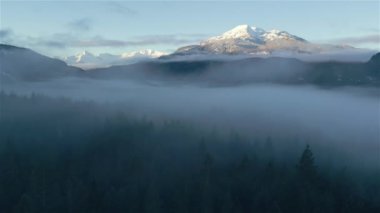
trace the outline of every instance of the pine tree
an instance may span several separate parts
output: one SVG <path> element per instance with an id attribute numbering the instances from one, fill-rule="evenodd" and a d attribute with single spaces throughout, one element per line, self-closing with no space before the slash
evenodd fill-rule
<path id="1" fill-rule="evenodd" d="M 301 157 L 297 166 L 298 173 L 302 179 L 311 181 L 315 179 L 317 175 L 317 172 L 316 167 L 314 163 L 314 157 L 309 145 L 307 145 Z"/>
<path id="2" fill-rule="evenodd" d="M 201 212 L 206 213 L 213 212 L 213 207 L 212 196 L 213 198 L 212 191 L 212 184 L 211 180 L 213 163 L 213 158 L 210 153 L 207 152 L 204 157 L 201 170 L 201 196 Z"/>
<path id="3" fill-rule="evenodd" d="M 297 197 L 295 198 L 297 201 L 297 208 L 302 212 L 315 212 L 318 205 L 318 201 L 320 201 L 319 192 L 317 185 L 316 179 L 317 175 L 316 167 L 314 163 L 314 157 L 309 145 L 307 145 L 297 165 L 297 174 L 298 178 L 297 187 Z"/>

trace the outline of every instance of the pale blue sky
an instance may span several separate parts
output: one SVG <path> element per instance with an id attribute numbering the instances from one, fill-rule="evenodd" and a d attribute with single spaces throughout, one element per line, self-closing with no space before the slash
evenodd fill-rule
<path id="1" fill-rule="evenodd" d="M 323 1 L 289 1 L 251 2 L 211 1 L 207 2 L 193 1 L 164 1 L 130 2 L 120 1 L 116 2 L 98 1 L 0 1 L 1 16 L 0 23 L 0 42 L 28 47 L 51 56 L 60 56 L 71 55 L 84 50 L 96 53 L 106 52 L 118 54 L 118 53 L 149 48 L 164 51 L 172 51 L 181 46 L 189 44 L 194 44 L 207 37 L 220 34 L 240 24 L 247 24 L 257 26 L 269 30 L 274 28 L 284 30 L 310 41 L 329 43 L 344 43 L 359 47 L 371 48 L 380 50 L 379 42 L 380 26 L 380 1 L 339 1 L 335 2 Z"/>

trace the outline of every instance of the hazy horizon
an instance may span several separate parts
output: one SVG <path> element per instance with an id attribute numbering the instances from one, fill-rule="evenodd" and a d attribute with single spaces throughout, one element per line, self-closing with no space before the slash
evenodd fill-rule
<path id="1" fill-rule="evenodd" d="M 210 12 L 208 8 L 212 8 L 214 3 L 193 1 L 183 2 L 167 1 L 163 2 L 103 1 L 77 1 L 1 1 L 0 7 L 1 13 L 0 42 L 17 46 L 30 48 L 48 56 L 61 58 L 79 53 L 86 50 L 95 54 L 106 53 L 115 54 L 150 49 L 170 53 L 183 46 L 197 44 L 204 39 L 221 34 L 241 24 L 246 24 L 262 28 L 266 30 L 276 29 L 283 30 L 312 42 L 342 45 L 350 45 L 355 47 L 380 51 L 380 20 L 378 9 L 380 5 L 379 1 L 367 2 L 306 2 L 289 2 L 285 1 L 271 2 L 218 2 L 219 10 Z M 360 12 L 360 16 L 351 15 Z M 69 15 L 64 11 L 70 11 Z M 287 9 L 283 10 L 284 5 Z"/>

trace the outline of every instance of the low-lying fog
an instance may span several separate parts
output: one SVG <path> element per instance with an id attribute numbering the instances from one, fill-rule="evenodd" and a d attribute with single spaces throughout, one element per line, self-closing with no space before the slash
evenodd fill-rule
<path id="1" fill-rule="evenodd" d="M 36 93 L 57 97 L 63 96 L 79 100 L 91 100 L 101 103 L 113 103 L 105 105 L 118 110 L 122 110 L 137 117 L 144 117 L 150 120 L 179 120 L 191 123 L 198 126 L 220 130 L 227 132 L 234 130 L 253 138 L 264 138 L 269 135 L 276 137 L 282 137 L 291 139 L 300 138 L 304 141 L 317 141 L 321 147 L 329 147 L 347 153 L 360 160 L 370 160 L 365 162 L 375 162 L 378 167 L 380 163 L 380 96 L 377 88 L 345 88 L 323 89 L 312 86 L 294 86 L 259 84 L 231 87 L 211 87 L 192 85 L 171 85 L 156 83 L 142 83 L 135 81 L 126 81 L 94 80 L 74 78 L 67 78 L 48 82 L 23 83 L 12 85 L 2 85 L 2 91 L 26 94 Z"/>

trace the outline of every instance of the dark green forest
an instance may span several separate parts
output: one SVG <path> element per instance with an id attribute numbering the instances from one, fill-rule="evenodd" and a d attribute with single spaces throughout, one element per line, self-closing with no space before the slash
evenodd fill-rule
<path id="1" fill-rule="evenodd" d="M 1 92 L 0 100 L 0 213 L 23 212 L 39 213 L 63 212 L 74 213 L 89 212 L 163 212 L 167 213 L 192 212 L 208 213 L 213 212 L 259 212 L 264 213 L 305 212 L 380 212 L 380 171 L 359 172 L 343 164 L 330 168 L 318 161 L 324 154 L 306 141 L 298 141 L 300 149 L 289 146 L 288 152 L 277 152 L 277 145 L 283 142 L 273 134 L 266 138 L 253 140 L 240 135 L 236 132 L 221 134 L 217 131 L 207 131 L 179 121 L 154 122 L 143 118 L 137 119 L 102 105 L 87 101 L 75 101 L 63 98 L 51 98 L 39 95 L 21 96 Z M 278 155 L 289 155 L 285 159 Z M 329 161 L 334 162 L 334 154 Z"/>

